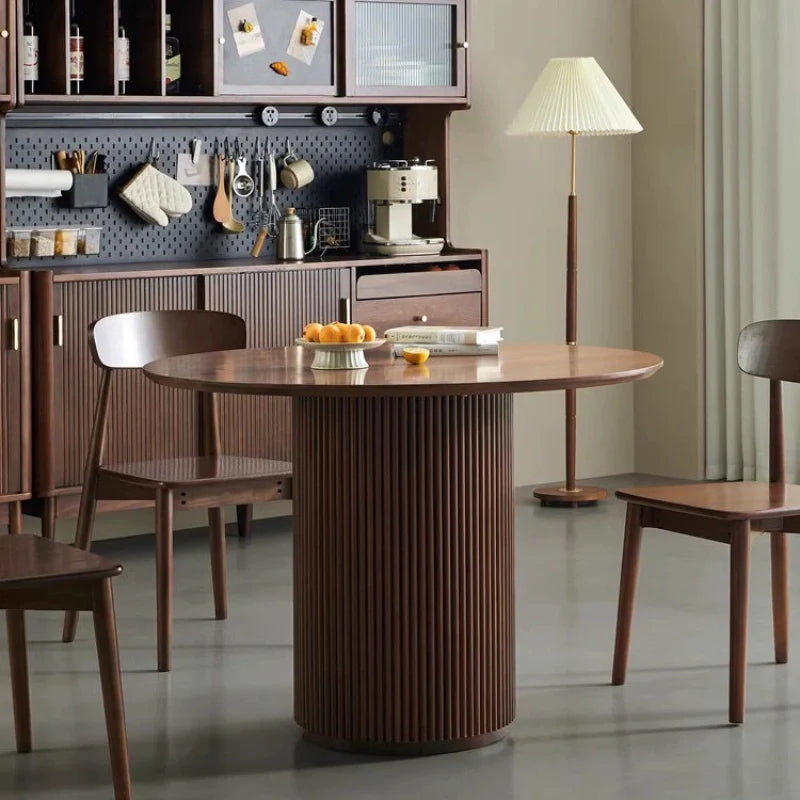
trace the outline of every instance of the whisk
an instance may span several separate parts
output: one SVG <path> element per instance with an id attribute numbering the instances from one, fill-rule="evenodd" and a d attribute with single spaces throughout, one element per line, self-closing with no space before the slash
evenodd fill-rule
<path id="1" fill-rule="evenodd" d="M 268 236 L 277 236 L 279 223 L 281 216 L 275 200 L 275 190 L 277 186 L 277 171 L 273 149 L 266 143 L 257 139 L 256 146 L 256 171 L 257 191 L 255 195 L 255 209 L 251 218 L 259 231 L 251 252 L 252 257 L 259 257 Z M 269 177 L 270 191 L 270 201 L 269 206 L 265 208 L 265 198 L 267 177 Z M 269 157 L 269 176 L 266 173 L 267 166 L 266 162 Z"/>

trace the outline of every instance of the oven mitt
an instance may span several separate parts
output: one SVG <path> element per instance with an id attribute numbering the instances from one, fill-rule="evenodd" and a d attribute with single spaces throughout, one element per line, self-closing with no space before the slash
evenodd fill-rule
<path id="1" fill-rule="evenodd" d="M 146 222 L 164 227 L 168 225 L 171 218 L 175 218 L 189 212 L 193 205 L 192 196 L 186 188 L 170 177 L 158 170 L 150 164 L 145 164 L 127 184 L 119 192 L 120 198 Z"/>

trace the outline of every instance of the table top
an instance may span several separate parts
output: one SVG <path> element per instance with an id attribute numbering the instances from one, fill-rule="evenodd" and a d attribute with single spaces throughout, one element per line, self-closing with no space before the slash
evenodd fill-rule
<path id="1" fill-rule="evenodd" d="M 437 396 L 461 394 L 505 394 L 610 385 L 644 379 L 655 373 L 664 364 L 660 357 L 645 352 L 577 345 L 518 343 L 503 343 L 498 356 L 432 357 L 426 364 L 414 366 L 392 356 L 388 347 L 367 354 L 370 369 L 354 370 L 313 370 L 309 368 L 313 355 L 301 347 L 262 350 L 254 349 L 179 356 L 151 363 L 144 368 L 145 374 L 156 383 L 203 392 L 285 396 L 340 396 L 353 397 L 398 396 Z"/>

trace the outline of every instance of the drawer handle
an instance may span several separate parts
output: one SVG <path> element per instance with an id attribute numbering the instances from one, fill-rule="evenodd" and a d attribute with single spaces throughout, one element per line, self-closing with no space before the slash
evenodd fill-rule
<path id="1" fill-rule="evenodd" d="M 0 38 L 1 36 L 4 40 L 5 39 L 9 38 L 9 32 L 7 29 L 3 29 L 0 33 Z"/>
<path id="2" fill-rule="evenodd" d="M 54 317 L 54 334 L 55 346 L 59 347 L 63 347 L 64 343 L 64 322 L 63 315 L 58 315 Z"/>
<path id="3" fill-rule="evenodd" d="M 13 318 L 10 320 L 11 330 L 11 350 L 16 351 L 20 351 L 20 322 L 19 318 Z"/>
<path id="4" fill-rule="evenodd" d="M 464 41 L 462 42 L 458 42 L 456 46 L 459 49 L 468 49 L 469 47 L 469 43 L 468 41 Z"/>
<path id="5" fill-rule="evenodd" d="M 428 321 L 428 316 L 425 314 L 420 314 L 422 315 L 418 315 L 414 316 L 413 321 L 416 322 L 423 323 L 427 323 Z"/>

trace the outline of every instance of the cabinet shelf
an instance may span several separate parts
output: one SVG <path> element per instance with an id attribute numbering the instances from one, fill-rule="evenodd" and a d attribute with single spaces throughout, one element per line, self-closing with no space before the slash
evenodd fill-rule
<path id="1" fill-rule="evenodd" d="M 70 94 L 69 67 L 69 0 L 31 0 L 32 18 L 40 43 L 40 76 L 36 92 L 19 99 L 26 104 L 78 103 L 91 106 L 110 101 L 134 105 L 144 103 L 189 104 L 193 102 L 273 104 L 278 103 L 405 103 L 446 104 L 461 108 L 468 105 L 466 50 L 457 48 L 466 34 L 467 0 L 431 0 L 428 6 L 451 9 L 452 30 L 445 38 L 445 47 L 452 47 L 452 70 L 442 79 L 442 37 L 412 36 L 412 51 L 397 42 L 395 65 L 369 60 L 376 47 L 385 51 L 394 29 L 386 23 L 381 30 L 381 43 L 369 48 L 370 32 L 356 24 L 359 9 L 369 6 L 381 11 L 385 0 L 314 0 L 312 11 L 328 16 L 322 48 L 316 55 L 313 69 L 287 54 L 283 30 L 290 39 L 293 21 L 301 9 L 294 0 L 254 0 L 261 23 L 281 21 L 280 36 L 275 36 L 265 23 L 265 51 L 239 58 L 232 35 L 228 0 L 77 0 L 76 13 L 85 42 L 85 75 L 80 94 Z M 178 95 L 166 92 L 165 20 L 169 13 L 172 33 L 181 43 L 181 81 Z M 401 7 L 396 35 L 404 40 L 421 25 L 418 0 L 394 0 L 392 7 Z M 131 46 L 130 77 L 124 94 L 120 94 L 117 37 L 119 24 L 124 25 Z M 290 63 L 291 78 L 277 78 L 268 67 L 272 60 Z M 403 64 L 411 55 L 428 68 L 410 72 Z M 437 77 L 430 85 L 428 73 Z"/>

